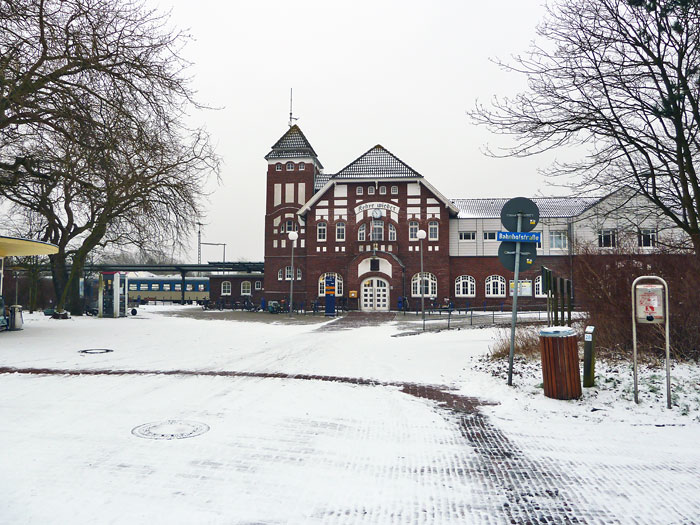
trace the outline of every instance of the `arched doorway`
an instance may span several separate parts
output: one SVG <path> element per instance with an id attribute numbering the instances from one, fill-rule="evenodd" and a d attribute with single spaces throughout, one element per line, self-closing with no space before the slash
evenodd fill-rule
<path id="1" fill-rule="evenodd" d="M 390 290 L 388 281 L 377 277 L 374 277 L 363 280 L 361 287 L 361 301 L 360 306 L 362 311 L 389 311 L 390 297 Z"/>

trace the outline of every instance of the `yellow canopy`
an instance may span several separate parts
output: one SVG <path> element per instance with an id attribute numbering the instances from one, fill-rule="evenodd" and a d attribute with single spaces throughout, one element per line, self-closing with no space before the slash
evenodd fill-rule
<path id="1" fill-rule="evenodd" d="M 0 258 L 11 256 L 48 255 L 58 253 L 58 247 L 49 243 L 27 239 L 0 236 Z"/>

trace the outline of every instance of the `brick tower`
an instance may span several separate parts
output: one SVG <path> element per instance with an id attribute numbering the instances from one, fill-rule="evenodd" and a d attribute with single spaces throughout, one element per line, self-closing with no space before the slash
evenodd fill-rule
<path id="1" fill-rule="evenodd" d="M 270 300 L 288 299 L 290 283 L 290 279 L 294 278 L 294 302 L 309 304 L 305 293 L 306 271 L 306 229 L 304 221 L 297 215 L 297 211 L 313 196 L 316 181 L 322 174 L 323 168 L 314 150 L 298 126 L 293 124 L 286 133 L 273 145 L 271 151 L 264 157 L 268 161 L 266 194 L 265 237 L 265 299 Z M 293 230 L 299 234 L 294 251 L 294 276 L 291 269 L 291 246 L 287 233 Z"/>

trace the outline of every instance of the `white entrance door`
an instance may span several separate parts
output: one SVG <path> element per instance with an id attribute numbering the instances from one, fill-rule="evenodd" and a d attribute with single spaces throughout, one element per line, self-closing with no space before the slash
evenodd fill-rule
<path id="1" fill-rule="evenodd" d="M 390 295 L 389 290 L 389 285 L 387 281 L 383 279 L 374 277 L 364 280 L 361 287 L 362 292 L 361 303 L 361 311 L 388 311 Z"/>

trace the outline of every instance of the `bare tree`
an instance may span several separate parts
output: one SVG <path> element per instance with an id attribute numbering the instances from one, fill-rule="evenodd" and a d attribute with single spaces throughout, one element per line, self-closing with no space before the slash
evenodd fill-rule
<path id="1" fill-rule="evenodd" d="M 167 28 L 167 17 L 143 8 L 141 4 L 130 0 L 0 0 L 0 185 L 11 185 L 26 177 L 48 177 L 41 169 L 41 159 L 28 147 L 36 137 L 50 132 L 87 147 L 94 145 L 94 141 L 85 141 L 86 131 L 102 126 L 102 120 L 94 113 L 96 100 L 118 117 L 136 124 L 147 114 L 150 120 L 168 120 L 174 113 L 181 115 L 188 102 L 194 102 L 183 71 L 188 64 L 177 54 L 187 36 Z M 132 102 L 125 106 L 120 104 L 126 98 Z"/>
<path id="2" fill-rule="evenodd" d="M 512 99 L 495 99 L 489 108 L 478 104 L 470 114 L 477 123 L 486 124 L 492 131 L 514 135 L 515 145 L 501 154 L 515 156 L 527 156 L 563 146 L 583 146 L 587 152 L 580 161 L 552 165 L 551 174 L 580 176 L 579 189 L 609 191 L 628 185 L 650 199 L 659 210 L 690 236 L 696 255 L 700 258 L 700 183 L 697 172 L 700 149 L 700 3 L 696 0 L 559 0 L 547 9 L 546 18 L 537 30 L 539 39 L 524 56 L 516 56 L 510 64 L 500 63 L 507 69 L 527 76 L 529 90 Z"/>

